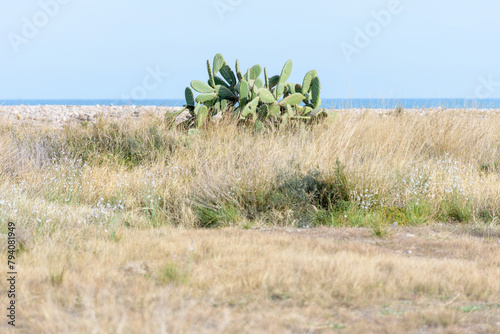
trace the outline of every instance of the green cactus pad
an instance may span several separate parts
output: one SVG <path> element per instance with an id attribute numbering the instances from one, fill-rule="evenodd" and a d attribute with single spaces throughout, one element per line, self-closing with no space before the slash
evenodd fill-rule
<path id="1" fill-rule="evenodd" d="M 280 108 L 280 107 L 277 102 L 272 103 L 274 104 L 269 105 L 268 111 L 268 115 L 272 116 L 277 117 L 279 116 L 281 111 Z"/>
<path id="2" fill-rule="evenodd" d="M 201 104 L 199 103 L 197 103 L 196 107 L 195 107 L 193 112 L 195 116 L 197 116 L 199 111 L 201 107 Z"/>
<path id="3" fill-rule="evenodd" d="M 215 88 L 215 86 L 214 75 L 213 75 L 211 67 L 210 62 L 211 61 L 207 60 L 207 69 L 209 76 L 209 85 L 214 88 Z"/>
<path id="4" fill-rule="evenodd" d="M 295 94 L 296 92 L 295 88 L 295 84 L 293 83 L 287 82 L 286 84 L 285 82 L 286 89 L 287 87 L 287 92 L 290 94 Z"/>
<path id="5" fill-rule="evenodd" d="M 303 112 L 304 115 L 306 115 L 310 114 L 313 110 L 314 109 L 308 106 L 305 106 Z"/>
<path id="6" fill-rule="evenodd" d="M 295 93 L 285 98 L 279 102 L 280 107 L 281 106 L 290 105 L 294 106 L 300 104 L 302 101 L 304 97 L 303 95 L 299 93 Z"/>
<path id="7" fill-rule="evenodd" d="M 307 72 L 306 74 L 303 81 L 302 88 L 302 93 L 306 93 L 310 91 L 312 80 L 317 76 L 317 72 L 314 70 Z"/>
<path id="8" fill-rule="evenodd" d="M 239 63 L 239 62 L 238 58 L 236 61 L 236 65 L 235 65 L 237 76 L 239 81 L 242 81 L 243 79 L 243 77 Z"/>
<path id="9" fill-rule="evenodd" d="M 261 88 L 263 88 L 264 84 L 261 78 L 257 78 L 254 83 L 254 85 L 260 89 Z"/>
<path id="10" fill-rule="evenodd" d="M 322 103 L 321 97 L 320 99 L 319 97 L 316 104 L 313 104 L 313 107 L 315 107 L 315 109 L 320 107 Z"/>
<path id="11" fill-rule="evenodd" d="M 264 84 L 265 82 L 265 87 L 270 89 L 271 87 L 269 86 L 270 82 L 269 84 L 269 79 L 267 69 L 268 68 L 264 67 L 264 76 L 265 80 Z"/>
<path id="12" fill-rule="evenodd" d="M 241 114 L 242 117 L 245 118 L 250 115 L 253 114 L 255 115 L 256 112 L 256 108 L 259 102 L 259 97 L 256 97 L 245 106 L 242 111 Z"/>
<path id="13" fill-rule="evenodd" d="M 204 105 L 208 108 L 210 109 L 211 108 L 215 105 L 218 100 L 217 99 L 217 98 L 210 100 L 203 103 L 203 105 Z"/>
<path id="14" fill-rule="evenodd" d="M 196 102 L 201 103 L 207 103 L 207 102 L 215 100 L 217 98 L 217 94 L 215 93 L 210 93 L 206 94 L 201 94 L 197 96 L 196 101 Z"/>
<path id="15" fill-rule="evenodd" d="M 286 127 L 286 126 L 288 123 L 289 117 L 288 113 L 286 113 L 282 115 L 281 119 L 281 123 L 280 127 L 282 128 Z"/>
<path id="16" fill-rule="evenodd" d="M 201 128 L 204 124 L 208 116 L 208 109 L 205 105 L 201 106 L 197 114 L 196 124 L 197 128 Z"/>
<path id="17" fill-rule="evenodd" d="M 322 114 L 326 114 L 324 115 L 328 114 L 326 113 L 326 109 L 322 108 L 317 108 L 313 110 L 309 113 L 309 116 L 314 117 L 318 116 Z"/>
<path id="18" fill-rule="evenodd" d="M 243 80 L 240 83 L 239 91 L 240 97 L 240 105 L 242 105 L 242 106 L 246 104 L 249 98 L 250 89 L 248 84 L 247 81 Z"/>
<path id="19" fill-rule="evenodd" d="M 215 55 L 213 63 L 214 64 L 213 69 L 213 75 L 215 76 L 222 68 L 226 63 L 222 55 L 222 54 L 219 53 Z"/>
<path id="20" fill-rule="evenodd" d="M 206 84 L 201 81 L 197 80 L 195 80 L 191 82 L 191 87 L 196 91 L 200 93 L 211 93 L 215 91 L 215 89 Z"/>
<path id="21" fill-rule="evenodd" d="M 299 84 L 295 84 L 295 92 L 304 94 L 302 91 L 302 86 Z"/>
<path id="22" fill-rule="evenodd" d="M 273 103 L 276 101 L 272 93 L 266 88 L 263 88 L 259 90 L 259 94 L 260 100 L 261 101 L 264 103 Z"/>
<path id="23" fill-rule="evenodd" d="M 316 76 L 313 80 L 312 85 L 312 98 L 311 100 L 313 105 L 315 109 L 319 107 L 321 105 L 321 101 L 320 96 L 321 86 L 319 77 Z"/>
<path id="24" fill-rule="evenodd" d="M 280 78 L 280 76 L 278 75 L 276 75 L 274 76 L 269 79 L 269 83 L 268 88 L 272 89 L 273 88 L 277 85 L 278 85 Z"/>
<path id="25" fill-rule="evenodd" d="M 221 109 L 221 105 L 220 101 L 217 101 L 212 108 L 214 112 L 214 114 L 215 114 L 219 113 Z"/>
<path id="26" fill-rule="evenodd" d="M 283 83 L 279 83 L 276 88 L 275 91 L 275 97 L 277 101 L 283 94 L 285 89 L 285 85 Z"/>
<path id="27" fill-rule="evenodd" d="M 266 104 L 262 104 L 258 109 L 258 117 L 263 120 L 267 117 L 269 108 L 270 107 Z"/>
<path id="28" fill-rule="evenodd" d="M 227 110 L 228 108 L 228 100 L 222 100 L 221 103 L 221 111 L 223 111 L 223 112 Z"/>
<path id="29" fill-rule="evenodd" d="M 253 67 L 249 69 L 249 79 L 252 80 L 256 80 L 260 75 L 262 71 L 262 69 L 260 65 L 254 65 Z"/>
<path id="30" fill-rule="evenodd" d="M 225 88 L 229 88 L 229 85 L 221 78 L 217 76 L 215 76 L 214 79 L 216 85 L 221 85 L 227 87 Z"/>
<path id="31" fill-rule="evenodd" d="M 291 74 L 292 70 L 292 60 L 288 60 L 285 64 L 283 68 L 280 76 L 279 83 L 284 83 L 287 81 Z"/>
<path id="32" fill-rule="evenodd" d="M 224 79 L 228 82 L 230 86 L 235 86 L 237 82 L 235 75 L 231 68 L 226 64 L 221 68 L 220 72 Z"/>
<path id="33" fill-rule="evenodd" d="M 216 88 L 216 92 L 219 98 L 220 97 L 222 99 L 234 99 L 238 97 L 230 90 L 224 86 L 220 85 L 217 85 Z"/>
<path id="34" fill-rule="evenodd" d="M 252 95 L 251 93 L 251 98 L 252 100 L 256 98 L 256 96 L 257 98 L 260 90 L 260 88 L 259 88 L 255 85 L 254 84 L 251 91 Z"/>
<path id="35" fill-rule="evenodd" d="M 263 123 L 261 123 L 263 122 L 257 119 L 254 125 L 254 129 L 255 131 L 260 133 L 265 131 L 265 127 Z"/>
<path id="36" fill-rule="evenodd" d="M 187 106 L 194 107 L 195 105 L 194 95 L 192 89 L 188 87 L 185 90 L 185 94 L 186 104 Z"/>

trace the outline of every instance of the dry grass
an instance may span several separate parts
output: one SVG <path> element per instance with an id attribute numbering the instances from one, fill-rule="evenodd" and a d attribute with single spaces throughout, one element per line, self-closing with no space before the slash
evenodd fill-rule
<path id="1" fill-rule="evenodd" d="M 29 333 L 105 333 L 250 332 L 326 332 L 343 328 L 350 333 L 439 332 L 454 333 L 476 332 L 495 333 L 500 322 L 500 287 L 498 283 L 500 264 L 499 229 L 489 231 L 497 239 L 474 236 L 474 231 L 463 226 L 437 226 L 413 228 L 397 228 L 385 239 L 374 238 L 367 229 L 288 229 L 247 230 L 234 229 L 212 230 L 184 230 L 164 228 L 144 230 L 121 230 L 119 242 L 108 241 L 95 229 L 55 234 L 50 240 L 37 244 L 19 259 L 20 263 L 18 331 Z"/>
<path id="2" fill-rule="evenodd" d="M 306 128 L 299 127 L 261 133 L 239 127 L 228 120 L 193 136 L 153 116 L 114 124 L 107 121 L 60 130 L 22 128 L 12 124 L 0 127 L 0 216 L 3 234 L 8 220 L 17 222 L 18 240 L 24 249 L 19 255 L 19 331 L 29 333 L 236 332 L 319 332 L 342 331 L 352 333 L 434 332 L 438 333 L 495 332 L 500 324 L 500 243 L 500 114 L 466 111 L 394 115 L 339 113 L 334 119 Z M 302 228 L 324 225 L 343 228 Z M 221 227 L 217 229 L 195 229 L 202 226 Z"/>

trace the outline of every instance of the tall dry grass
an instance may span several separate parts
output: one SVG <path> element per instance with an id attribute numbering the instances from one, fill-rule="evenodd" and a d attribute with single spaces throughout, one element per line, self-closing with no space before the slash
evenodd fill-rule
<path id="1" fill-rule="evenodd" d="M 102 118 L 96 125 L 83 123 L 59 131 L 8 124 L 0 125 L 0 232 L 5 233 L 7 220 L 16 222 L 20 248 L 18 260 L 23 279 L 19 283 L 19 331 L 28 333 L 95 332 L 320 332 L 345 328 L 347 332 L 449 332 L 480 331 L 494 333 L 500 324 L 499 305 L 498 223 L 500 218 L 500 113 L 443 111 L 424 114 L 380 115 L 376 113 L 338 112 L 335 117 L 318 124 L 257 132 L 226 119 L 193 135 L 167 121 L 152 116 L 116 123 Z M 294 228 L 320 226 L 369 227 L 364 229 L 298 229 Z M 199 230 L 192 227 L 231 227 L 241 228 Z M 422 227 L 390 227 L 395 221 L 400 225 L 426 225 Z M 434 223 L 470 223 L 440 226 Z"/>
<path id="2" fill-rule="evenodd" d="M 172 124 L 153 117 L 116 124 L 102 120 L 96 125 L 77 126 L 55 133 L 45 129 L 30 129 L 4 126 L 0 135 L 1 146 L 0 157 L 3 200 L 20 208 L 18 212 L 29 221 L 39 218 L 29 212 L 36 201 L 48 201 L 46 216 L 59 221 L 61 209 L 67 207 L 74 211 L 124 217 L 136 224 L 197 226 L 237 224 L 280 225 L 313 224 L 315 210 L 325 210 L 351 217 L 355 213 L 377 211 L 399 217 L 420 206 L 428 220 L 457 221 L 487 220 L 498 221 L 500 197 L 500 115 L 468 111 L 448 111 L 421 115 L 409 113 L 384 117 L 374 113 L 338 113 L 333 120 L 305 128 L 300 127 L 256 133 L 250 128 L 243 128 L 230 121 L 212 126 L 197 135 L 188 135 L 184 130 L 172 128 Z M 101 219 L 79 215 L 73 223 Z M 350 207 L 337 208 L 340 201 L 349 202 Z M 3 214 L 15 219 L 16 215 L 4 210 Z"/>

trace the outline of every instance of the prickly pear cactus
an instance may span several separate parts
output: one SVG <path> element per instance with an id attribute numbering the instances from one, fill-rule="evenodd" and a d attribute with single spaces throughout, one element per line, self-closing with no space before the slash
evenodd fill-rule
<path id="1" fill-rule="evenodd" d="M 199 128 L 203 126 L 211 117 L 219 113 L 229 113 L 241 120 L 247 122 L 253 122 L 261 128 L 266 123 L 282 125 L 295 120 L 302 121 L 307 121 L 323 115 L 328 115 L 325 109 L 320 108 L 321 102 L 320 94 L 321 88 L 320 80 L 315 70 L 307 72 L 301 85 L 286 81 L 290 78 L 293 66 L 292 60 L 288 60 L 283 67 L 280 75 L 269 76 L 267 68 L 255 65 L 242 74 L 239 61 L 236 60 L 235 73 L 226 62 L 221 53 L 214 56 L 213 65 L 207 59 L 207 69 L 209 77 L 207 83 L 197 80 L 192 81 L 190 85 L 185 91 L 186 104 L 185 109 L 189 110 L 193 119 L 192 124 Z M 193 90 L 200 93 L 195 99 Z M 259 78 L 263 71 L 265 78 Z"/>

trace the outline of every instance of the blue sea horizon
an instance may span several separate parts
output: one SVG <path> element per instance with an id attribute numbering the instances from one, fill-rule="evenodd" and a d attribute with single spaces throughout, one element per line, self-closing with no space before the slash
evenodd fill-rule
<path id="1" fill-rule="evenodd" d="M 335 99 L 322 99 L 322 107 L 330 109 L 372 108 L 375 109 L 392 109 L 400 106 L 404 108 L 438 108 L 461 109 L 500 109 L 500 99 L 481 99 L 437 98 L 399 99 L 401 98 L 389 99 L 357 98 L 348 99 Z M 10 99 L 6 100 L 0 100 L 0 106 L 31 105 L 70 105 L 81 106 L 104 105 L 122 105 L 153 106 L 176 107 L 182 107 L 185 103 L 185 99 L 155 99 L 133 100 L 99 99 Z"/>

